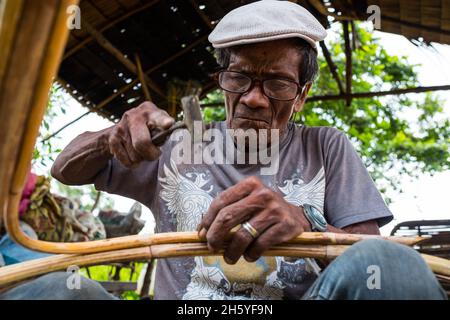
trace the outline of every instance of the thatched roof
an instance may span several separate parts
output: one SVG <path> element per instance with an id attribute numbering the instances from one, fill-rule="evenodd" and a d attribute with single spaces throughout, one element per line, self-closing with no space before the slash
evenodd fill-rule
<path id="1" fill-rule="evenodd" d="M 136 63 L 135 54 L 139 55 L 143 69 L 146 73 L 152 99 L 159 107 L 168 108 L 168 84 L 176 79 L 197 81 L 202 85 L 204 93 L 216 87 L 209 75 L 217 68 L 207 36 L 224 14 L 238 6 L 252 1 L 210 0 L 187 0 L 179 1 L 147 0 L 80 0 L 82 21 L 81 30 L 72 30 L 58 76 L 61 83 L 65 84 L 70 93 L 86 107 L 91 108 L 95 105 L 102 107 L 96 112 L 112 119 L 119 119 L 124 111 L 136 106 L 144 100 L 139 81 L 133 68 Z M 381 8 L 381 30 L 401 34 L 411 39 L 423 38 L 425 42 L 433 41 L 450 44 L 450 0 L 374 0 L 369 3 L 377 5 Z M 333 2 L 316 0 L 300 0 L 296 1 L 314 14 L 325 27 L 330 27 L 330 15 L 334 15 L 337 20 L 344 19 L 367 20 L 366 9 L 368 5 L 366 1 L 337 0 Z"/>

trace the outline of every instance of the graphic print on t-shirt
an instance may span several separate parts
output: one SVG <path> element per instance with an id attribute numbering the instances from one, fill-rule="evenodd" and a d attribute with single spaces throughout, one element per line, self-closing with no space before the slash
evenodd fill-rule
<path id="1" fill-rule="evenodd" d="M 222 257 L 194 257 L 195 266 L 191 274 L 190 282 L 182 299 L 283 299 L 284 288 L 296 286 L 313 275 L 313 267 L 304 259 L 286 259 L 282 257 L 262 257 L 253 263 L 248 263 L 242 258 L 234 265 L 227 265 Z M 166 205 L 169 212 L 176 222 L 177 231 L 194 231 L 213 200 L 212 194 L 216 195 L 219 190 L 214 190 L 214 181 L 208 181 L 206 172 L 188 172 L 182 175 L 172 160 L 169 167 L 163 166 L 164 177 L 159 175 L 159 181 L 162 189 L 160 195 Z M 279 189 L 287 201 L 295 205 L 301 205 L 306 202 L 314 205 L 323 213 L 325 182 L 324 169 L 322 167 L 308 184 L 299 178 L 285 179 Z M 204 186 L 211 184 L 209 188 Z"/>

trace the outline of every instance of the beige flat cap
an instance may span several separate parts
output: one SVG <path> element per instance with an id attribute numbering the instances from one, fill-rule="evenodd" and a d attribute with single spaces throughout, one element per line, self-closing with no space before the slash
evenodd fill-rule
<path id="1" fill-rule="evenodd" d="M 239 7 L 226 14 L 207 38 L 215 48 L 222 48 L 238 45 L 269 41 L 280 39 L 296 37 L 306 40 L 312 47 L 316 49 L 316 42 L 324 39 L 327 34 L 325 29 L 313 15 L 300 5 L 287 1 L 263 0 Z"/>

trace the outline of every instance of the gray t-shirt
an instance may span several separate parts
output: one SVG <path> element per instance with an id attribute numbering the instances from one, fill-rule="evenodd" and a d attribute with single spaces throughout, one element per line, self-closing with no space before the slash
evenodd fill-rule
<path id="1" fill-rule="evenodd" d="M 392 220 L 392 215 L 351 143 L 342 132 L 330 127 L 307 127 L 289 123 L 287 132 L 279 139 L 279 168 L 275 175 L 260 175 L 260 165 L 204 164 L 177 164 L 172 158 L 172 151 L 177 141 L 167 141 L 162 148 L 162 156 L 156 161 L 144 162 L 134 169 L 127 169 L 114 159 L 110 160 L 106 168 L 96 176 L 95 185 L 97 189 L 132 198 L 146 205 L 154 215 L 158 232 L 194 231 L 213 199 L 220 192 L 234 185 L 246 177 L 256 175 L 268 186 L 281 194 L 287 201 L 296 205 L 307 203 L 314 204 L 323 214 L 329 224 L 338 228 L 374 219 L 382 226 Z M 155 299 L 299 299 L 317 277 L 316 263 L 310 259 L 279 257 L 262 257 L 254 263 L 248 263 L 242 257 L 235 266 L 226 264 L 222 257 L 188 257 L 159 259 L 156 272 Z M 218 122 L 211 125 L 225 135 L 226 123 Z"/>

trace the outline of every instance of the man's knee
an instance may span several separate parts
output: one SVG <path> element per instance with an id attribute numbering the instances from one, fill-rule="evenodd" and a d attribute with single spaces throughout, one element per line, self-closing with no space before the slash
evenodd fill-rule
<path id="1" fill-rule="evenodd" d="M 402 267 L 401 260 L 403 258 L 412 263 L 420 265 L 422 267 L 426 267 L 426 264 L 417 251 L 405 245 L 399 244 L 394 242 L 381 239 L 368 239 L 359 242 L 351 246 L 342 256 L 351 260 L 373 262 L 384 263 L 400 268 Z"/>
<path id="2" fill-rule="evenodd" d="M 356 279 L 367 280 L 372 275 L 372 279 L 376 279 L 378 275 L 381 280 L 395 279 L 399 280 L 410 281 L 413 275 L 430 276 L 434 277 L 432 273 L 418 252 L 411 248 L 404 245 L 381 239 L 368 239 L 354 244 L 335 260 L 337 269 L 341 267 L 345 269 L 345 274 L 349 275 L 349 282 Z M 406 270 L 411 270 L 412 273 L 405 273 Z"/>
<path id="3" fill-rule="evenodd" d="M 407 299 L 422 299 L 427 298 L 436 299 L 443 298 L 442 291 L 434 275 L 418 252 L 404 245 L 380 239 L 371 239 L 359 242 L 353 245 L 334 261 L 326 270 L 328 280 L 335 285 L 328 286 L 330 290 L 337 290 L 348 293 L 354 298 L 371 297 L 385 299 L 399 299 L 403 297 Z"/>

